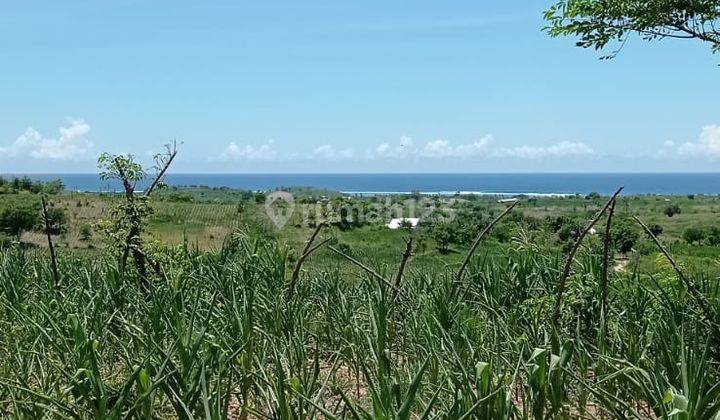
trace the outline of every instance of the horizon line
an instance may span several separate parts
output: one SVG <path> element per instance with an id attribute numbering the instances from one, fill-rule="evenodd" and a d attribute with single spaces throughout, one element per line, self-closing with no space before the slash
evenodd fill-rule
<path id="1" fill-rule="evenodd" d="M 256 175 L 261 175 L 265 176 L 270 175 L 563 175 L 567 174 L 572 175 L 609 175 L 613 174 L 618 175 L 711 175 L 720 174 L 720 171 L 605 171 L 542 171 L 504 172 L 500 171 L 492 172 L 446 172 L 436 171 L 434 172 L 169 172 L 166 176 L 179 175 Z M 58 175 L 56 176 L 69 175 L 99 175 L 99 172 L 0 172 L 0 176 Z"/>

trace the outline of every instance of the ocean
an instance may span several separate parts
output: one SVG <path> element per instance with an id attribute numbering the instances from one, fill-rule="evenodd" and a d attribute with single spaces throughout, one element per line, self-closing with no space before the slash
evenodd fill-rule
<path id="1" fill-rule="evenodd" d="M 611 194 L 620 186 L 625 186 L 624 195 L 676 195 L 695 194 L 720 195 L 720 173 L 534 173 L 500 174 L 496 173 L 436 174 L 411 173 L 405 174 L 185 174 L 168 174 L 167 184 L 177 186 L 193 186 L 224 187 L 257 191 L 280 189 L 290 187 L 313 187 L 334 190 L 352 194 L 377 194 L 419 192 L 434 194 L 453 194 L 457 192 L 481 194 L 510 195 L 526 194 L 535 195 L 570 194 L 585 194 L 596 192 L 605 195 Z M 102 180 L 95 174 L 26 174 L 36 180 L 50 180 L 60 178 L 68 190 L 79 191 L 118 191 L 121 184 Z M 142 189 L 144 185 L 138 185 L 137 189 Z"/>

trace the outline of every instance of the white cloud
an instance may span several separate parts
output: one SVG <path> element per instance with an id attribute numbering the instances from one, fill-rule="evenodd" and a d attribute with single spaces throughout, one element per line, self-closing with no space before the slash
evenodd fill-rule
<path id="1" fill-rule="evenodd" d="M 91 127 L 87 123 L 82 120 L 71 121 L 69 126 L 59 128 L 59 137 L 55 138 L 49 138 L 45 137 L 35 129 L 30 127 L 9 146 L 5 147 L 0 147 L 0 157 L 30 157 L 36 159 L 67 160 L 72 160 L 80 158 L 84 156 L 91 150 L 93 145 L 91 141 L 86 138 L 87 134 L 91 131 Z"/>
<path id="2" fill-rule="evenodd" d="M 223 152 L 220 154 L 219 159 L 224 160 L 273 160 L 277 158 L 278 154 L 273 145 L 273 140 L 269 140 L 268 142 L 258 146 L 250 145 L 239 145 L 235 142 L 230 142 Z"/>
<path id="3" fill-rule="evenodd" d="M 411 137 L 401 137 L 397 143 L 384 142 L 368 149 L 364 155 L 359 155 L 351 148 L 344 148 L 327 143 L 305 152 L 286 152 L 277 151 L 272 140 L 262 145 L 241 145 L 232 141 L 217 159 L 222 160 L 274 160 L 291 161 L 295 160 L 324 161 L 356 160 L 363 157 L 372 160 L 422 159 L 431 160 L 481 158 L 539 159 L 549 157 L 571 157 L 595 155 L 595 151 L 585 143 L 565 141 L 547 146 L 533 146 L 501 147 L 495 144 L 493 136 L 489 134 L 471 142 L 457 144 L 445 139 L 438 139 L 416 144 Z"/>
<path id="4" fill-rule="evenodd" d="M 426 157 L 435 158 L 456 157 L 461 158 L 481 156 L 487 155 L 490 149 L 493 139 L 492 135 L 488 135 L 480 139 L 471 143 L 460 144 L 454 147 L 450 141 L 442 139 L 431 141 L 425 144 L 420 153 L 421 156 Z"/>
<path id="5" fill-rule="evenodd" d="M 570 157 L 594 155 L 595 151 L 585 143 L 565 141 L 548 146 L 532 146 L 526 145 L 514 147 L 503 147 L 495 146 L 493 136 L 489 134 L 475 141 L 467 143 L 454 144 L 450 141 L 443 139 L 433 140 L 415 148 L 412 139 L 405 137 L 401 138 L 400 144 L 396 146 L 386 143 L 380 144 L 368 153 L 368 158 L 402 158 L 411 157 L 432 159 L 485 157 L 490 158 L 505 158 L 536 159 L 548 157 Z"/>
<path id="6" fill-rule="evenodd" d="M 388 143 L 383 143 L 379 145 L 372 150 L 368 152 L 368 157 L 372 159 L 375 158 L 385 159 L 390 158 L 405 158 L 414 155 L 416 151 L 414 145 L 412 138 L 405 136 L 401 137 L 398 145 L 392 145 Z"/>
<path id="7" fill-rule="evenodd" d="M 472 143 L 459 145 L 456 149 L 456 153 L 460 156 L 470 156 L 485 155 L 489 150 L 494 139 L 492 135 L 486 135 L 486 136 Z"/>
<path id="8" fill-rule="evenodd" d="M 454 151 L 448 140 L 439 139 L 426 143 L 421 152 L 421 155 L 426 157 L 441 158 L 445 157 L 452 156 Z"/>
<path id="9" fill-rule="evenodd" d="M 411 137 L 401 137 L 399 144 L 393 145 L 387 143 L 383 143 L 377 146 L 368 153 L 368 157 L 372 159 L 403 158 L 415 158 L 417 157 L 438 159 L 452 157 L 463 158 L 468 157 L 483 156 L 488 154 L 493 139 L 492 135 L 488 135 L 478 140 L 471 143 L 466 143 L 455 145 L 450 141 L 443 139 L 432 140 L 420 146 L 416 146 Z"/>
<path id="10" fill-rule="evenodd" d="M 559 143 L 545 147 L 529 146 L 526 145 L 508 148 L 499 148 L 492 151 L 492 156 L 497 157 L 504 157 L 530 159 L 536 159 L 548 157 L 568 157 L 587 156 L 595 154 L 594 150 L 583 142 L 574 142 L 564 141 Z"/>
<path id="11" fill-rule="evenodd" d="M 325 144 L 316 148 L 312 153 L 311 158 L 320 158 L 328 160 L 349 159 L 354 158 L 354 151 L 349 148 L 338 150 L 334 146 L 329 144 Z"/>
<path id="12" fill-rule="evenodd" d="M 720 126 L 716 125 L 708 125 L 703 128 L 697 141 L 695 142 L 685 142 L 677 147 L 677 151 L 680 155 L 697 157 L 720 158 Z"/>

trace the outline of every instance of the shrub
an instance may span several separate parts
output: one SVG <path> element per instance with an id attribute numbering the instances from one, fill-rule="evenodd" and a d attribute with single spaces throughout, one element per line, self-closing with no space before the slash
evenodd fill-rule
<path id="1" fill-rule="evenodd" d="M 0 179 L 0 194 L 14 194 L 22 192 L 29 192 L 35 194 L 43 192 L 49 194 L 56 194 L 64 190 L 64 185 L 60 179 L 46 182 L 31 180 L 29 177 L 25 176 L 21 178 L 16 177 L 10 180 L 4 179 L 5 178 Z"/>
<path id="2" fill-rule="evenodd" d="M 638 227 L 632 220 L 624 218 L 618 218 L 612 225 L 611 233 L 613 242 L 619 252 L 624 253 L 631 251 L 637 242 L 640 236 L 640 232 Z"/>
<path id="3" fill-rule="evenodd" d="M 80 227 L 79 234 L 79 236 L 81 241 L 88 241 L 91 239 L 92 235 L 92 228 L 89 224 L 85 224 Z"/>
<path id="4" fill-rule="evenodd" d="M 400 224 L 401 229 L 410 230 L 414 227 L 413 226 L 412 222 L 406 219 L 403 219 Z"/>
<path id="5" fill-rule="evenodd" d="M 50 233 L 54 235 L 58 235 L 62 233 L 66 232 L 67 217 L 65 212 L 62 208 L 54 207 L 50 207 L 47 209 L 48 217 L 48 225 Z M 43 218 L 39 218 L 36 227 L 37 230 L 44 232 L 45 230 L 45 224 Z"/>
<path id="6" fill-rule="evenodd" d="M 453 239 L 453 234 L 447 223 L 443 223 L 436 226 L 433 230 L 432 235 L 437 245 L 438 251 L 444 254 L 449 252 L 449 246 Z"/>
<path id="7" fill-rule="evenodd" d="M 705 237 L 705 232 L 701 228 L 697 227 L 693 227 L 686 229 L 683 233 L 683 238 L 688 244 L 692 244 L 701 242 Z"/>
<path id="8" fill-rule="evenodd" d="M 574 229 L 578 229 L 582 228 L 582 224 L 578 221 L 568 216 L 563 215 L 555 217 L 551 217 L 545 220 L 550 231 L 558 233 L 565 227 L 570 226 Z"/>
<path id="9" fill-rule="evenodd" d="M 664 210 L 664 214 L 668 216 L 668 217 L 672 217 L 677 214 L 681 214 L 681 209 L 679 205 L 677 204 L 672 204 L 667 206 Z"/>
<path id="10" fill-rule="evenodd" d="M 336 246 L 338 250 L 347 255 L 352 255 L 353 253 L 353 248 L 347 243 L 343 242 L 339 242 Z"/>
<path id="11" fill-rule="evenodd" d="M 651 255 L 657 251 L 657 247 L 652 241 L 648 240 L 640 240 L 635 244 L 634 248 L 637 253 L 644 256 Z"/>
<path id="12" fill-rule="evenodd" d="M 648 226 L 648 228 L 652 234 L 653 235 L 656 237 L 660 236 L 661 235 L 663 231 L 663 227 L 661 225 L 657 224 L 652 224 Z"/>
<path id="13" fill-rule="evenodd" d="M 493 229 L 490 235 L 499 242 L 504 243 L 510 241 L 513 235 L 513 229 L 507 224 L 501 224 Z"/>
<path id="14" fill-rule="evenodd" d="M 716 246 L 720 245 L 720 227 L 714 226 L 707 231 L 706 238 L 707 243 L 712 246 Z"/>
<path id="15" fill-rule="evenodd" d="M 190 194 L 177 192 L 170 192 L 161 197 L 164 201 L 176 203 L 192 203 L 194 200 Z"/>
<path id="16" fill-rule="evenodd" d="M 33 229 L 36 226 L 39 214 L 39 207 L 37 203 L 16 202 L 0 210 L 0 230 L 8 234 L 19 238 L 22 232 Z"/>

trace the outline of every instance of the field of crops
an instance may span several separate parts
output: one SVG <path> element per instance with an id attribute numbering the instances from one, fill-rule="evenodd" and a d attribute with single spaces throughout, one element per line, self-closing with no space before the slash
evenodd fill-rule
<path id="1" fill-rule="evenodd" d="M 511 240 L 484 253 L 482 243 L 463 276 L 458 276 L 458 256 L 442 262 L 428 257 L 401 262 L 402 246 L 384 251 L 388 257 L 376 258 L 379 246 L 352 244 L 352 257 L 324 248 L 305 261 L 292 294 L 287 288 L 299 249 L 239 224 L 218 248 L 205 250 L 185 244 L 155 246 L 152 253 L 163 269 L 151 277 L 151 290 L 139 288 L 137 272 L 118 270 L 117 257 L 111 250 L 99 250 L 93 259 L 60 254 L 59 281 L 56 285 L 45 250 L 13 246 L 0 250 L 0 414 L 7 418 L 266 418 L 283 419 L 328 418 L 378 419 L 627 418 L 720 419 L 720 335 L 719 322 L 720 282 L 704 267 L 675 267 L 658 250 L 649 257 L 657 262 L 648 270 L 642 265 L 607 272 L 607 305 L 603 306 L 603 241 L 589 241 L 575 256 L 556 320 L 554 316 L 566 253 L 542 242 L 542 232 L 514 231 Z M 211 224 L 227 219 L 234 210 L 230 205 L 226 213 L 200 211 L 189 219 Z M 183 224 L 182 205 L 162 205 L 165 224 Z M 325 229 L 319 237 L 336 235 Z"/>

